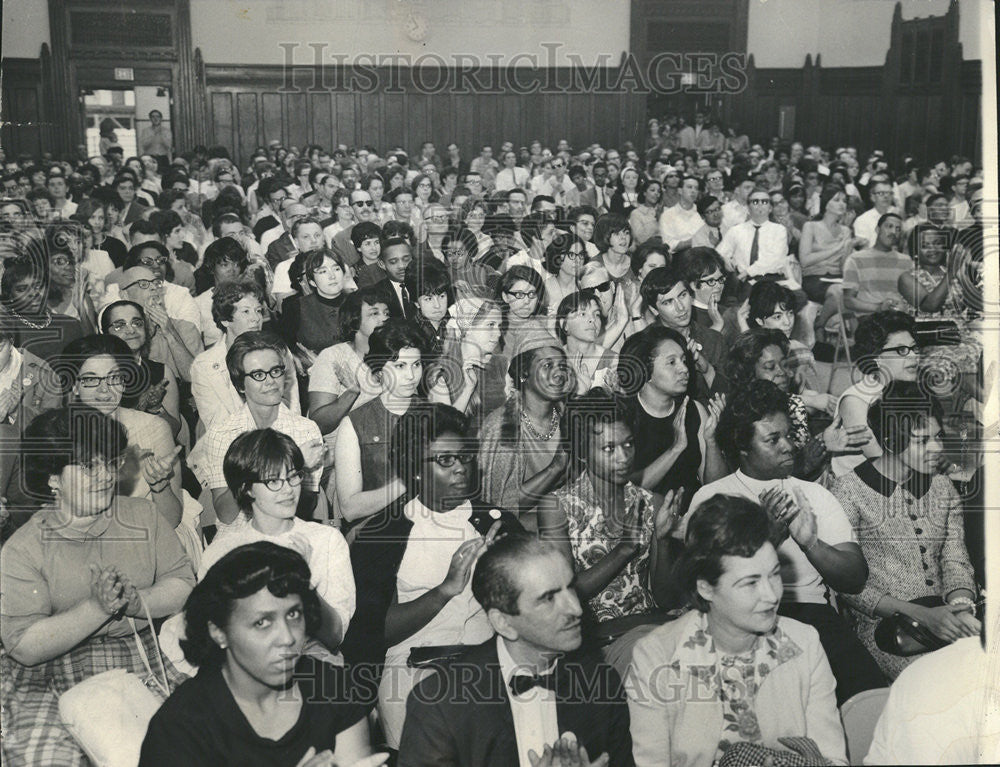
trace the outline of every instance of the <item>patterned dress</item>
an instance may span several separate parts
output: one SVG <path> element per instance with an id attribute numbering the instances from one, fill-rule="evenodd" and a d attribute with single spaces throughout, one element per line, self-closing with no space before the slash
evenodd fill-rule
<path id="1" fill-rule="evenodd" d="M 650 545 L 652 539 L 655 510 L 651 493 L 629 482 L 625 487 L 626 514 L 631 514 L 638 508 L 641 520 L 640 552 L 604 589 L 589 600 L 589 606 L 597 622 L 649 612 L 657 608 L 648 586 Z M 574 561 L 577 569 L 587 569 L 601 561 L 618 542 L 619 536 L 611 533 L 607 517 L 599 505 L 588 472 L 584 471 L 577 479 L 553 493 L 560 510 L 565 514 Z"/>

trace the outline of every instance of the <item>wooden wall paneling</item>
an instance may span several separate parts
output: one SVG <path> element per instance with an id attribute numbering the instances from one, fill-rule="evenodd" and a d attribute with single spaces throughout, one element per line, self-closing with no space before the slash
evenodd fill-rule
<path id="1" fill-rule="evenodd" d="M 580 92 L 568 97 L 568 117 L 567 136 L 574 151 L 580 151 L 594 141 L 595 98 L 592 93 Z M 605 96 L 599 99 L 606 103 L 614 98 Z"/>
<path id="2" fill-rule="evenodd" d="M 405 96 L 406 119 L 408 139 L 409 143 L 405 145 L 409 151 L 415 154 L 419 152 L 420 146 L 426 141 L 435 141 L 434 137 L 431 131 L 430 113 L 433 107 L 432 97 L 424 93 L 410 91 Z"/>
<path id="3" fill-rule="evenodd" d="M 287 135 L 283 129 L 282 108 L 282 97 L 280 93 L 272 92 L 262 92 L 261 97 L 261 108 L 262 118 L 261 127 L 263 135 L 262 139 L 264 144 L 273 140 L 279 140 L 287 146 Z"/>
<path id="4" fill-rule="evenodd" d="M 257 92 L 243 92 L 236 95 L 237 114 L 236 118 L 237 146 L 238 157 L 245 161 L 258 146 L 267 144 L 261 140 L 259 125 L 259 100 Z"/>
<path id="5" fill-rule="evenodd" d="M 406 112 L 404 102 L 404 94 L 388 93 L 382 92 L 381 97 L 383 118 L 381 126 L 383 133 L 378 146 L 386 153 L 397 146 L 401 146 L 407 149 L 408 153 L 413 153 L 407 143 L 406 126 Z"/>
<path id="6" fill-rule="evenodd" d="M 213 128 L 213 141 L 229 148 L 235 148 L 233 104 L 233 93 L 228 91 L 212 93 L 211 108 Z"/>
<path id="7" fill-rule="evenodd" d="M 513 141 L 515 153 L 522 144 L 527 146 L 530 139 L 525 130 L 522 118 L 524 109 L 522 109 L 523 97 L 517 94 L 505 94 L 497 97 L 500 105 L 500 114 L 499 132 L 504 138 Z M 498 157 L 498 162 L 502 163 L 502 158 Z"/>
<path id="8" fill-rule="evenodd" d="M 338 143 L 357 144 L 357 138 L 363 137 L 364 133 L 358 134 L 358 115 L 357 104 L 361 97 L 350 93 L 336 93 L 331 96 L 332 119 L 331 128 L 332 133 L 330 144 L 331 149 Z"/>
<path id="9" fill-rule="evenodd" d="M 312 141 L 328 149 L 335 145 L 334 126 L 332 115 L 332 107 L 333 97 L 331 93 L 308 93 L 308 106 L 309 118 Z"/>
<path id="10" fill-rule="evenodd" d="M 307 93 L 290 93 L 285 95 L 286 120 L 289 139 L 289 143 L 302 149 L 305 145 L 312 143 L 311 130 L 311 118 L 309 113 Z"/>
<path id="11" fill-rule="evenodd" d="M 446 92 L 431 98 L 431 105 L 429 110 L 430 126 L 429 140 L 434 141 L 437 154 L 445 161 L 447 154 L 447 145 L 455 139 L 455 99 Z"/>
<path id="12" fill-rule="evenodd" d="M 387 144 L 382 133 L 383 117 L 382 103 L 377 94 L 358 94 L 355 101 L 355 106 L 358 111 L 359 117 L 356 123 L 356 128 L 359 132 L 356 136 L 356 140 L 366 143 L 373 143 L 384 155 Z M 351 138 L 355 136 L 354 129 L 349 135 L 346 131 L 347 126 L 341 124 L 338 116 L 338 125 L 343 132 L 338 139 L 339 142 L 349 144 L 354 143 Z"/>

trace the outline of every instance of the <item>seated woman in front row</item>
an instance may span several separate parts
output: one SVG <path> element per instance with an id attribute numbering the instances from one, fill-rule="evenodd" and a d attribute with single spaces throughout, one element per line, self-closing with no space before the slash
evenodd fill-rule
<path id="1" fill-rule="evenodd" d="M 476 559 L 498 532 L 523 532 L 523 528 L 511 514 L 481 504 L 475 496 L 478 492 L 476 452 L 468 417 L 449 406 L 438 404 L 417 404 L 400 418 L 391 435 L 390 460 L 394 475 L 406 488 L 405 495 L 376 515 L 359 532 L 351 550 L 359 601 L 358 610 L 342 649 L 350 663 L 385 664 L 378 695 L 380 712 L 388 746 L 398 748 L 404 721 L 407 694 L 415 684 L 433 669 L 421 669 L 410 655 L 415 648 L 479 644 L 494 634 L 483 610 L 471 593 L 471 577 Z"/>
<path id="2" fill-rule="evenodd" d="M 571 457 L 571 479 L 567 485 L 549 494 L 539 506 L 539 537 L 559 541 L 576 568 L 575 584 L 578 595 L 587 601 L 597 636 L 615 640 L 604 648 L 604 655 L 624 679 L 635 642 L 666 618 L 660 609 L 670 602 L 670 568 L 668 548 L 672 524 L 677 521 L 682 491 L 668 491 L 665 498 L 631 483 L 635 453 L 631 416 L 625 401 L 611 396 L 598 388 L 569 401 L 562 419 Z"/>
<path id="3" fill-rule="evenodd" d="M 50 764 L 64 766 L 87 764 L 84 755 L 60 720 L 59 696 L 78 683 L 109 670 L 122 669 L 146 676 L 143 655 L 155 658 L 154 640 L 143 602 L 154 619 L 179 611 L 194 584 L 194 572 L 171 525 L 148 499 L 119 495 L 116 480 L 128 443 L 124 428 L 116 420 L 91 408 L 77 405 L 41 413 L 27 428 L 24 435 L 26 484 L 35 498 L 49 499 L 7 541 L 0 555 L 0 619 L 0 703 L 4 711 L 3 763 L 11 765 Z M 169 662 L 164 664 L 171 685 L 184 679 Z M 133 635 L 132 620 L 139 634 Z"/>
<path id="4" fill-rule="evenodd" d="M 268 541 L 259 541 L 234 549 L 219 560 L 190 594 L 184 609 L 188 637 L 181 642 L 187 661 L 201 670 L 179 687 L 152 718 L 141 751 L 139 767 L 239 765 L 243 767 L 318 767 L 331 764 L 352 765 L 371 754 L 366 705 L 350 692 L 344 669 L 324 663 L 302 653 L 307 640 L 321 629 L 321 601 L 310 584 L 311 571 L 299 553 Z"/>
<path id="5" fill-rule="evenodd" d="M 675 767 L 710 767 L 732 747 L 747 751 L 744 761 L 730 754 L 731 764 L 781 763 L 776 750 L 793 757 L 786 749 L 810 753 L 808 764 L 846 764 L 845 739 L 836 704 L 835 681 L 815 628 L 777 614 L 783 589 L 776 549 L 788 528 L 779 528 L 759 505 L 739 497 L 717 495 L 700 506 L 691 516 L 685 539 L 685 549 L 676 567 L 694 609 L 642 638 L 635 647 L 628 691 L 634 756 L 637 767 L 669 764 Z"/>

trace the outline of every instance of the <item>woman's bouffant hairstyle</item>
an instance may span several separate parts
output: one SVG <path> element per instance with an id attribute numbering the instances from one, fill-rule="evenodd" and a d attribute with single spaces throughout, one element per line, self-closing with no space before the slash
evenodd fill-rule
<path id="1" fill-rule="evenodd" d="M 669 340 L 677 344 L 682 351 L 689 374 L 689 394 L 695 384 L 696 370 L 693 356 L 687 346 L 686 339 L 676 330 L 660 325 L 653 325 L 641 332 L 630 336 L 624 343 L 619 356 L 617 371 L 618 383 L 622 393 L 628 396 L 637 395 L 642 388 L 652 378 L 653 364 L 662 343 Z"/>
<path id="2" fill-rule="evenodd" d="M 304 458 L 297 444 L 287 435 L 269 428 L 247 431 L 237 437 L 227 450 L 223 462 L 223 474 L 228 487 L 241 511 L 249 518 L 252 513 L 252 498 L 250 491 L 253 484 L 278 475 L 284 470 L 302 472 L 304 468 Z"/>
<path id="3" fill-rule="evenodd" d="M 757 379 L 755 367 L 764 350 L 771 346 L 777 346 L 786 357 L 789 351 L 789 341 L 780 330 L 757 327 L 749 330 L 740 335 L 728 350 L 724 368 L 732 391 L 738 391 L 746 388 Z"/>
<path id="4" fill-rule="evenodd" d="M 390 436 L 389 463 L 398 479 L 403 482 L 412 497 L 419 493 L 419 477 L 427 470 L 426 453 L 431 442 L 446 434 L 454 434 L 464 441 L 470 437 L 469 420 L 465 415 L 453 407 L 439 403 L 417 403 L 401 416 Z M 475 445 L 469 444 L 471 450 Z"/>
<path id="5" fill-rule="evenodd" d="M 26 487 L 37 499 L 48 498 L 51 493 L 48 483 L 51 476 L 60 475 L 66 466 L 86 463 L 98 457 L 108 460 L 118 458 L 129 445 L 125 428 L 116 420 L 88 406 L 75 405 L 47 411 L 37 416 L 25 429 L 22 444 L 26 450 L 23 454 Z"/>
<path id="6" fill-rule="evenodd" d="M 626 425 L 631 431 L 635 413 L 631 400 L 608 392 L 600 387 L 595 387 L 584 394 L 570 397 L 563 412 L 560 429 L 568 448 L 570 457 L 569 476 L 576 477 L 585 469 L 592 437 L 599 429 L 616 423 Z"/>
<path id="7" fill-rule="evenodd" d="M 796 312 L 797 308 L 797 303 L 795 295 L 790 289 L 771 280 L 762 280 L 757 282 L 752 286 L 748 300 L 749 307 L 748 324 L 753 327 L 762 325 L 763 321 L 782 307 L 789 311 Z"/>
<path id="8" fill-rule="evenodd" d="M 596 221 L 593 241 L 598 250 L 603 253 L 610 248 L 610 239 L 612 235 L 622 232 L 628 232 L 631 238 L 631 228 L 626 218 L 620 214 L 611 213 L 600 216 Z"/>
<path id="9" fill-rule="evenodd" d="M 306 636 L 316 635 L 321 623 L 320 601 L 311 584 L 311 571 L 303 557 L 291 549 L 264 540 L 238 547 L 225 555 L 213 565 L 189 595 L 184 608 L 186 635 L 180 642 L 186 661 L 200 668 L 219 668 L 225 662 L 226 652 L 211 637 L 209 623 L 223 631 L 227 629 L 237 600 L 248 598 L 266 588 L 272 595 L 281 598 L 296 594 L 302 599 Z"/>
<path id="10" fill-rule="evenodd" d="M 720 449 L 732 465 L 738 465 L 740 453 L 749 449 L 755 432 L 755 423 L 768 416 L 776 413 L 789 414 L 789 397 L 770 381 L 762 380 L 754 380 L 744 389 L 731 389 L 728 401 L 720 416 L 716 432 L 716 439 Z"/>
<path id="11" fill-rule="evenodd" d="M 379 374 L 387 363 L 397 360 L 402 349 L 409 348 L 414 348 L 420 351 L 422 356 L 426 353 L 426 337 L 414 323 L 408 320 L 397 318 L 390 318 L 384 325 L 375 329 L 369 338 L 369 350 L 364 359 L 365 363 L 373 374 Z"/>
<path id="12" fill-rule="evenodd" d="M 702 612 L 709 612 L 710 604 L 698 593 L 697 584 L 700 579 L 714 586 L 724 571 L 722 558 L 726 556 L 745 558 L 752 558 L 766 542 L 773 540 L 772 521 L 760 505 L 738 496 L 716 495 L 703 502 L 691 515 L 686 530 L 684 550 L 674 566 L 678 581 L 692 606 Z"/>
<path id="13" fill-rule="evenodd" d="M 898 332 L 908 332 L 915 337 L 915 321 L 911 315 L 895 310 L 877 311 L 861 319 L 855 332 L 855 345 L 854 352 L 858 367 L 863 374 L 872 375 L 877 371 L 877 359 L 889 336 Z"/>
<path id="14" fill-rule="evenodd" d="M 917 382 L 893 382 L 887 387 L 882 396 L 871 405 L 867 415 L 867 422 L 875 440 L 885 453 L 894 455 L 905 451 L 909 446 L 913 429 L 926 428 L 930 419 L 935 419 L 940 426 L 944 417 L 941 403 L 924 390 Z"/>

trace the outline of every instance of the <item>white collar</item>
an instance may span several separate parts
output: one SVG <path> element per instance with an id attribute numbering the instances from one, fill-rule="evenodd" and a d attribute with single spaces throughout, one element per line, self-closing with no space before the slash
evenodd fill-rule
<path id="1" fill-rule="evenodd" d="M 404 516 L 412 522 L 415 527 L 435 527 L 451 530 L 462 529 L 468 524 L 473 510 L 471 501 L 467 500 L 450 511 L 435 512 L 421 502 L 418 498 L 414 498 L 405 505 L 403 511 Z"/>
<path id="2" fill-rule="evenodd" d="M 498 634 L 496 638 L 498 659 L 505 686 L 509 690 L 510 680 L 515 676 L 523 675 L 526 676 L 532 676 L 536 673 L 527 667 L 514 660 L 507 646 L 505 638 Z M 543 675 L 551 673 L 554 669 L 558 661 L 558 658 L 554 658 L 547 668 L 541 671 L 539 675 Z"/>

